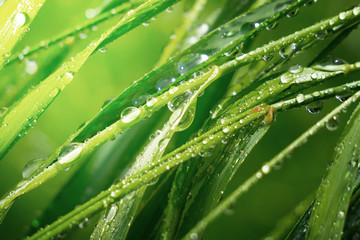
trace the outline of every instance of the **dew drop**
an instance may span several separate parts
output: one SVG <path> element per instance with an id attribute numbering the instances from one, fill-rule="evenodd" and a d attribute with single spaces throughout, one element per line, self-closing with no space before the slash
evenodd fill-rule
<path id="1" fill-rule="evenodd" d="M 170 7 L 166 9 L 166 12 L 170 13 L 174 10 L 172 9 L 174 8 Z"/>
<path id="2" fill-rule="evenodd" d="M 185 114 L 183 116 L 178 125 L 176 129 L 178 131 L 183 131 L 187 129 L 192 123 L 194 119 L 196 110 L 196 103 L 193 103 L 187 110 Z"/>
<path id="3" fill-rule="evenodd" d="M 38 70 L 38 66 L 36 62 L 37 61 L 31 60 L 26 60 L 25 67 L 25 72 L 30 75 L 34 75 L 37 71 Z"/>
<path id="4" fill-rule="evenodd" d="M 296 101 L 299 103 L 300 103 L 304 102 L 305 98 L 306 97 L 302 94 L 298 94 L 296 97 Z"/>
<path id="5" fill-rule="evenodd" d="M 337 216 L 339 217 L 337 218 L 342 218 L 346 215 L 345 214 L 343 211 L 339 211 Z"/>
<path id="6" fill-rule="evenodd" d="M 294 74 L 301 73 L 303 71 L 303 67 L 302 66 L 297 64 L 298 65 L 293 65 L 293 66 L 289 68 L 289 72 Z"/>
<path id="7" fill-rule="evenodd" d="M 145 26 L 149 26 L 151 24 L 148 22 L 143 22 L 142 25 Z"/>
<path id="8" fill-rule="evenodd" d="M 105 108 L 113 99 L 114 101 L 114 98 L 110 98 L 106 100 L 105 100 L 101 108 L 101 110 Z"/>
<path id="9" fill-rule="evenodd" d="M 176 87 L 171 87 L 169 90 L 170 95 L 171 94 L 175 94 L 178 90 L 178 87 L 174 86 Z"/>
<path id="10" fill-rule="evenodd" d="M 283 74 L 282 74 L 280 78 L 281 82 L 283 83 L 287 83 L 291 82 L 294 78 L 292 74 L 288 72 Z"/>
<path id="11" fill-rule="evenodd" d="M 87 34 L 85 33 L 80 33 L 79 36 L 80 39 L 86 39 L 87 38 Z"/>
<path id="12" fill-rule="evenodd" d="M 15 25 L 20 27 L 25 25 L 27 21 L 28 17 L 26 13 L 22 12 L 23 13 L 17 13 L 14 18 L 14 23 Z"/>
<path id="13" fill-rule="evenodd" d="M 307 105 L 306 104 L 306 109 L 309 113 L 314 114 L 320 113 L 323 107 L 323 101 L 319 100 L 320 101 L 316 101 L 311 103 Z"/>
<path id="14" fill-rule="evenodd" d="M 112 205 L 109 211 L 105 220 L 105 222 L 109 222 L 114 219 L 115 216 L 117 212 L 118 208 L 116 205 Z"/>
<path id="15" fill-rule="evenodd" d="M 353 14 L 356 16 L 360 14 L 360 7 L 355 7 L 353 10 Z"/>
<path id="16" fill-rule="evenodd" d="M 193 240 L 197 240 L 198 238 L 198 234 L 196 233 L 191 233 L 190 235 L 190 239 Z"/>
<path id="17" fill-rule="evenodd" d="M 91 19 L 95 17 L 98 13 L 98 10 L 94 9 L 87 9 L 85 12 L 85 16 L 89 19 Z"/>
<path id="18" fill-rule="evenodd" d="M 294 17 L 298 14 L 299 10 L 300 9 L 295 9 L 295 10 L 287 14 L 287 17 L 290 18 Z"/>
<path id="19" fill-rule="evenodd" d="M 336 115 L 332 117 L 326 124 L 327 129 L 331 131 L 335 131 L 338 128 L 339 124 L 339 117 Z"/>
<path id="20" fill-rule="evenodd" d="M 187 91 L 170 101 L 169 101 L 167 105 L 169 110 L 173 112 L 179 108 L 191 97 L 192 93 L 189 89 L 188 91 Z"/>
<path id="21" fill-rule="evenodd" d="M 125 108 L 121 113 L 121 121 L 125 123 L 126 123 L 130 122 L 134 120 L 138 117 L 141 112 L 141 110 L 135 107 L 127 107 L 129 108 Z"/>
<path id="22" fill-rule="evenodd" d="M 177 64 L 178 70 L 181 75 L 185 74 L 186 73 L 195 66 L 196 66 L 208 60 L 209 56 L 205 54 L 193 53 L 189 53 L 191 54 L 184 55 L 184 56 L 180 58 L 179 62 Z"/>
<path id="23" fill-rule="evenodd" d="M 306 7 L 310 6 L 317 2 L 317 0 L 311 0 L 306 3 L 303 5 Z"/>
<path id="24" fill-rule="evenodd" d="M 26 164 L 23 169 L 22 174 L 23 178 L 25 179 L 29 179 L 41 165 L 46 159 L 47 158 L 37 158 L 39 159 L 34 159 L 26 163 Z"/>
<path id="25" fill-rule="evenodd" d="M 71 143 L 66 146 L 63 147 L 58 157 L 58 161 L 60 164 L 69 163 L 73 161 L 78 157 L 82 150 L 85 144 L 81 143 L 73 142 L 75 143 Z"/>
<path id="26" fill-rule="evenodd" d="M 266 27 L 266 29 L 270 31 L 271 30 L 272 30 L 277 27 L 278 23 L 277 25 L 277 22 L 275 22 L 271 24 Z"/>
<path id="27" fill-rule="evenodd" d="M 262 166 L 261 170 L 264 174 L 268 174 L 270 172 L 270 168 L 269 165 L 266 164 Z"/>
<path id="28" fill-rule="evenodd" d="M 146 105 L 149 107 L 153 106 L 158 100 L 159 99 L 151 97 L 147 99 Z"/>
<path id="29" fill-rule="evenodd" d="M 98 51 L 102 53 L 106 53 L 107 49 L 106 47 L 102 48 L 99 48 Z"/>
<path id="30" fill-rule="evenodd" d="M 346 18 L 346 14 L 343 12 L 339 14 L 339 16 L 340 20 L 344 20 Z"/>
<path id="31" fill-rule="evenodd" d="M 176 79 L 174 78 L 167 78 L 159 80 L 156 84 L 156 89 L 159 91 L 163 89 L 164 88 L 165 88 L 174 82 L 175 82 Z"/>
<path id="32" fill-rule="evenodd" d="M 350 93 L 344 93 L 346 94 L 338 95 L 335 96 L 337 100 L 341 101 L 339 102 L 344 102 L 345 101 L 353 95 Z"/>

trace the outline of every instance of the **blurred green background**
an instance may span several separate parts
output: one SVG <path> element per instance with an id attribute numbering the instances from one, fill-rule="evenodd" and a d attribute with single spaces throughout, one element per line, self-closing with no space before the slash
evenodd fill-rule
<path id="1" fill-rule="evenodd" d="M 98 52 L 90 58 L 76 75 L 72 84 L 63 91 L 38 121 L 36 127 L 29 130 L 27 135 L 16 145 L 0 163 L 0 194 L 4 194 L 21 179 L 21 173 L 24 166 L 31 159 L 48 156 L 76 130 L 80 124 L 92 117 L 99 110 L 106 99 L 119 95 L 126 87 L 152 69 L 160 56 L 173 31 L 182 21 L 182 3 L 176 5 L 171 13 L 165 12 L 161 14 L 147 26 L 140 26 L 111 44 L 105 53 Z M 241 198 L 236 204 L 231 214 L 223 215 L 207 228 L 204 239 L 261 239 L 276 226 L 277 222 L 314 191 L 317 187 L 325 170 L 326 165 L 332 156 L 334 147 L 347 119 L 353 108 L 340 116 L 341 123 L 338 129 L 332 132 L 325 129 L 311 139 L 291 156 L 291 159 L 281 166 L 280 170 L 270 174 Z M 258 169 L 264 161 L 268 160 L 338 104 L 337 100 L 333 99 L 325 102 L 323 111 L 316 115 L 311 115 L 303 108 L 293 110 L 277 115 L 276 121 L 269 132 L 253 151 L 239 171 L 226 192 L 224 197 Z M 102 1 L 65 0 L 61 1 L 48 1 L 32 24 L 31 29 L 16 48 L 20 50 L 27 46 L 48 38 L 85 20 L 85 10 L 99 6 Z M 17 201 L 0 227 L 0 239 L 18 239 L 34 217 L 39 215 L 41 211 L 51 200 L 73 172 L 70 170 L 43 185 Z M 260 34 L 255 45 L 266 42 L 310 25 L 322 19 L 329 17 L 358 3 L 358 1 L 319 0 L 317 4 L 306 8 L 302 8 L 297 16 L 291 19 L 283 19 L 275 30 Z M 360 59 L 358 45 L 360 38 L 359 31 L 355 30 L 333 53 L 333 57 L 338 57 L 350 62 Z M 87 39 L 81 40 L 77 38 L 73 51 L 75 52 L 87 44 L 91 38 L 107 27 L 99 24 L 97 32 L 90 33 Z M 351 79 L 358 79 L 358 73 L 350 76 L 339 78 L 331 81 L 347 81 Z M 18 77 L 24 77 L 25 67 L 24 62 L 16 68 L 24 71 L 18 73 Z M 298 60 L 301 62 L 312 57 L 316 49 Z M 29 59 L 35 60 L 41 57 L 42 53 Z"/>

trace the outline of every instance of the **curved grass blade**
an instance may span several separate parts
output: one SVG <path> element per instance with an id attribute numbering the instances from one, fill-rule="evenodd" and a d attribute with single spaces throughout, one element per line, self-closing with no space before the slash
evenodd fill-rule
<path id="1" fill-rule="evenodd" d="M 0 70 L 3 68 L 4 64 L 10 56 L 13 48 L 18 41 L 22 38 L 23 34 L 27 31 L 28 27 L 35 17 L 42 6 L 45 2 L 45 0 L 14 0 L 12 1 L 6 1 L 0 9 Z"/>
<path id="2" fill-rule="evenodd" d="M 72 80 L 74 75 L 95 50 L 96 51 L 105 40 L 108 43 L 107 39 L 115 40 L 115 36 L 111 34 L 116 31 L 116 37 L 120 37 L 123 34 L 129 31 L 146 20 L 157 14 L 177 1 L 155 0 L 151 0 L 142 5 L 111 27 L 98 39 L 90 43 L 88 47 L 79 53 L 55 72 L 42 82 L 19 101 L 8 109 L 5 115 L 1 118 L 0 133 L 2 137 L 0 140 L 0 159 L 4 156 L 30 126 L 29 123 L 33 123 L 39 117 L 58 95 Z"/>
<path id="3" fill-rule="evenodd" d="M 360 105 L 359 105 L 354 111 L 349 121 L 335 150 L 335 156 L 333 161 L 327 171 L 327 173 L 318 190 L 314 208 L 312 212 L 306 237 L 306 239 L 341 239 L 341 237 L 352 192 L 352 188 L 355 182 L 357 171 L 358 173 L 358 164 L 360 160 L 360 140 L 359 136 L 360 132 Z"/>
<path id="4" fill-rule="evenodd" d="M 129 107 L 126 111 L 130 110 L 131 119 L 125 116 L 102 131 L 98 132 L 93 138 L 85 138 L 86 143 L 77 143 L 78 148 L 72 151 L 73 155 L 68 157 L 66 164 L 57 162 L 50 167 L 46 168 L 42 173 L 39 168 L 38 175 L 27 181 L 22 182 L 13 190 L 11 195 L 7 195 L 0 202 L 0 208 L 7 208 L 13 201 L 16 198 L 36 187 L 40 184 L 54 176 L 58 172 L 66 168 L 70 165 L 74 164 L 75 160 L 86 155 L 91 153 L 97 147 L 107 141 L 115 137 L 124 130 L 130 127 L 161 107 L 169 101 L 182 94 L 187 90 L 199 85 L 212 73 L 208 73 L 197 78 L 193 81 L 189 81 L 189 85 L 181 85 L 172 87 L 169 91 L 158 97 L 153 99 L 139 108 Z M 308 74 L 297 79 L 297 74 L 288 74 L 274 80 L 276 84 L 280 84 L 279 88 L 276 88 L 271 85 L 270 81 L 266 82 L 263 88 L 254 92 L 242 100 L 246 100 L 246 104 L 238 108 L 244 110 L 263 101 L 267 101 L 272 98 L 271 96 L 282 91 L 291 86 L 301 89 L 320 82 L 329 77 L 360 68 L 360 64 L 355 64 L 339 66 L 322 71 L 307 68 L 302 74 Z M 337 17 L 324 21 L 324 26 L 327 26 L 329 21 L 335 21 L 330 25 L 343 24 L 347 20 L 351 21 L 358 18 L 352 10 L 342 13 L 346 17 L 341 19 Z M 244 65 L 247 61 L 237 60 L 233 60 L 220 66 L 222 75 L 232 71 L 238 67 Z M 62 150 L 60 148 L 54 155 L 50 157 L 45 165 L 45 167 L 57 159 Z M 76 139 L 81 136 L 76 133 L 72 136 Z M 281 42 L 277 43 L 282 46 L 289 44 Z M 229 112 L 228 114 L 238 114 L 238 110 L 234 113 Z M 254 50 L 260 54 L 263 50 Z M 79 131 L 82 131 L 87 127 L 85 126 Z M 67 144 L 71 144 L 71 137 Z M 280 99 L 281 95 L 275 96 Z M 321 30 L 321 26 L 316 26 Z M 113 119 L 114 114 L 110 115 Z M 68 146 L 64 145 L 65 150 Z M 305 82 L 305 85 L 299 84 Z M 132 91 L 137 88 L 131 88 Z M 120 98 L 124 102 L 124 98 Z M 95 119 L 97 122 L 99 119 Z M 254 100 L 249 100 L 251 98 Z"/>
<path id="5" fill-rule="evenodd" d="M 230 196 L 225 199 L 214 209 L 205 217 L 196 224 L 187 234 L 183 239 L 193 239 L 193 236 L 197 235 L 203 231 L 208 225 L 227 209 L 231 206 L 232 203 L 236 201 L 240 196 L 246 192 L 255 184 L 266 175 L 275 167 L 283 162 L 288 153 L 290 153 L 297 147 L 302 145 L 304 141 L 305 141 L 317 131 L 326 125 L 326 123 L 332 119 L 335 115 L 339 114 L 342 110 L 347 108 L 350 104 L 357 101 L 360 97 L 360 92 L 357 92 L 356 94 L 347 100 L 336 108 L 317 123 L 309 129 L 271 160 L 264 164 L 260 170 L 259 170 L 249 178 L 234 191 Z"/>

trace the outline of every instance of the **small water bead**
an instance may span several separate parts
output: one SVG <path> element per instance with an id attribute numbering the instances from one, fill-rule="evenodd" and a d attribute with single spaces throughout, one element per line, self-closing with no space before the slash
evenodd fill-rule
<path id="1" fill-rule="evenodd" d="M 143 95 L 139 96 L 135 96 L 132 101 L 133 105 L 135 106 L 139 106 L 145 104 L 147 100 L 150 97 L 147 95 Z"/>
<path id="2" fill-rule="evenodd" d="M 280 78 L 280 81 L 283 83 L 288 83 L 294 80 L 294 78 L 292 74 L 288 72 L 283 74 L 282 74 Z"/>
<path id="3" fill-rule="evenodd" d="M 46 159 L 47 158 L 37 158 L 39 159 L 34 159 L 26 163 L 26 164 L 23 169 L 22 174 L 23 178 L 25 179 L 29 179 L 42 164 Z"/>
<path id="4" fill-rule="evenodd" d="M 171 87 L 169 90 L 170 95 L 171 94 L 175 94 L 178 90 L 178 87 L 174 86 L 176 87 Z"/>
<path id="5" fill-rule="evenodd" d="M 341 59 L 329 59 L 325 61 L 312 66 L 313 69 L 324 71 L 328 71 L 332 72 L 333 71 L 346 71 L 348 66 L 347 67 L 347 62 Z"/>
<path id="6" fill-rule="evenodd" d="M 85 144 L 81 143 L 73 142 L 75 143 L 71 143 L 66 146 L 63 147 L 58 157 L 58 162 L 61 164 L 68 163 L 74 161 L 81 152 Z"/>
<path id="7" fill-rule="evenodd" d="M 356 16 L 360 14 L 360 7 L 355 7 L 353 10 L 353 14 Z"/>
<path id="8" fill-rule="evenodd" d="M 326 124 L 327 129 L 331 131 L 335 131 L 338 128 L 339 124 L 340 120 L 339 122 L 339 117 L 336 115 L 332 117 Z"/>
<path id="9" fill-rule="evenodd" d="M 346 18 L 346 14 L 343 12 L 342 11 L 339 15 L 340 20 L 344 20 Z"/>
<path id="10" fill-rule="evenodd" d="M 151 24 L 148 22 L 143 22 L 142 25 L 145 26 L 149 26 Z"/>
<path id="11" fill-rule="evenodd" d="M 270 31 L 271 30 L 275 29 L 277 27 L 278 23 L 277 22 L 273 22 L 275 23 L 270 24 L 265 28 Z"/>
<path id="12" fill-rule="evenodd" d="M 164 88 L 165 88 L 174 82 L 175 82 L 176 79 L 174 78 L 167 78 L 159 80 L 156 84 L 156 89 L 159 91 L 163 89 Z"/>
<path id="13" fill-rule="evenodd" d="M 111 101 L 115 99 L 116 98 L 110 98 L 106 100 L 105 100 L 101 108 L 101 110 L 105 108 Z"/>
<path id="14" fill-rule="evenodd" d="M 299 103 L 300 103 L 304 102 L 305 98 L 306 97 L 302 94 L 298 94 L 296 97 L 296 101 Z"/>
<path id="15" fill-rule="evenodd" d="M 196 31 L 198 36 L 202 36 L 206 34 L 209 30 L 210 28 L 208 24 L 204 23 L 202 24 L 198 27 Z"/>
<path id="16" fill-rule="evenodd" d="M 268 174 L 270 172 L 270 168 L 269 165 L 266 164 L 262 166 L 261 170 L 264 174 Z"/>
<path id="17" fill-rule="evenodd" d="M 287 14 L 288 19 L 289 18 L 292 18 L 296 16 L 298 14 L 299 10 L 300 9 L 296 9 L 291 12 Z"/>
<path id="18" fill-rule="evenodd" d="M 102 53 L 106 53 L 107 49 L 106 47 L 102 48 L 99 48 L 98 51 Z"/>
<path id="19" fill-rule="evenodd" d="M 27 21 L 28 17 L 26 13 L 24 12 L 22 13 L 17 13 L 14 18 L 14 24 L 20 27 L 25 25 Z"/>
<path id="20" fill-rule="evenodd" d="M 272 59 L 273 56 L 271 55 L 263 55 L 263 59 L 264 61 L 268 61 Z"/>
<path id="21" fill-rule="evenodd" d="M 320 101 L 316 101 L 311 103 L 307 105 L 306 104 L 306 109 L 309 113 L 314 114 L 320 113 L 323 107 L 323 101 L 319 100 Z"/>
<path id="22" fill-rule="evenodd" d="M 345 102 L 346 100 L 352 96 L 352 94 L 350 93 L 344 93 L 346 94 L 338 95 L 335 96 L 337 100 L 339 100 L 341 102 Z"/>
<path id="23" fill-rule="evenodd" d="M 85 16 L 89 19 L 91 19 L 95 17 L 98 13 L 98 10 L 96 9 L 87 9 L 85 12 Z"/>
<path id="24" fill-rule="evenodd" d="M 159 99 L 151 97 L 147 99 L 146 105 L 149 107 L 153 106 L 158 100 Z"/>
<path id="25" fill-rule="evenodd" d="M 173 9 L 172 7 L 168 7 L 166 10 L 166 12 L 170 13 L 174 10 Z"/>
<path id="26" fill-rule="evenodd" d="M 311 0 L 306 3 L 303 5 L 306 7 L 310 6 L 317 2 L 317 0 Z"/>
<path id="27" fill-rule="evenodd" d="M 301 73 L 303 71 L 303 67 L 301 65 L 297 64 L 298 65 L 293 65 L 293 66 L 289 68 L 289 72 L 294 74 Z"/>
<path id="28" fill-rule="evenodd" d="M 208 60 L 209 56 L 206 54 L 194 53 L 192 53 L 182 56 L 177 64 L 178 70 L 181 75 L 185 74 L 186 73 L 195 66 L 196 66 Z"/>
<path id="29" fill-rule="evenodd" d="M 117 212 L 118 208 L 115 204 L 113 205 L 112 205 L 106 217 L 105 222 L 109 222 L 114 219 L 115 216 Z"/>
<path id="30" fill-rule="evenodd" d="M 337 218 L 343 218 L 345 215 L 344 211 L 339 211 L 337 216 L 339 217 Z"/>
<path id="31" fill-rule="evenodd" d="M 193 240 L 197 240 L 198 238 L 198 234 L 196 233 L 191 233 L 190 235 L 190 239 Z"/>
<path id="32" fill-rule="evenodd" d="M 85 33 L 80 33 L 79 36 L 80 39 L 86 39 L 87 38 L 87 34 Z"/>
<path id="33" fill-rule="evenodd" d="M 167 105 L 169 110 L 173 112 L 179 108 L 192 96 L 192 92 L 189 90 L 187 90 L 187 91 L 170 101 L 169 101 Z"/>
<path id="34" fill-rule="evenodd" d="M 34 75 L 38 70 L 38 66 L 36 62 L 37 61 L 31 60 L 26 60 L 25 65 L 25 72 L 30 75 Z"/>
<path id="35" fill-rule="evenodd" d="M 127 107 L 129 108 L 125 108 L 121 113 L 121 121 L 125 123 L 126 123 L 130 122 L 134 120 L 138 117 L 141 112 L 141 110 L 135 107 Z"/>

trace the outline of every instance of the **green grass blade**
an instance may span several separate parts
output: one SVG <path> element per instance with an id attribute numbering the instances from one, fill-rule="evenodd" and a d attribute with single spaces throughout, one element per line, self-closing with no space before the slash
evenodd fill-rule
<path id="1" fill-rule="evenodd" d="M 359 136 L 360 132 L 360 104 L 354 111 L 335 150 L 335 156 L 333 161 L 328 169 L 327 173 L 320 186 L 317 193 L 317 196 L 310 220 L 306 239 L 341 239 L 341 237 L 350 200 L 352 192 L 352 188 L 355 182 L 358 167 L 360 152 L 360 140 Z"/>
<path id="2" fill-rule="evenodd" d="M 12 50 L 16 43 L 20 40 L 27 30 L 30 24 L 33 20 L 42 6 L 45 2 L 45 0 L 15 0 L 11 1 L 6 1 L 0 9 L 0 70 L 3 68 L 4 64 L 10 56 Z"/>
<path id="3" fill-rule="evenodd" d="M 232 203 L 246 192 L 255 184 L 266 175 L 272 171 L 274 167 L 280 164 L 284 161 L 286 156 L 290 153 L 297 147 L 302 145 L 304 141 L 314 134 L 317 131 L 326 125 L 326 123 L 332 119 L 335 115 L 339 114 L 342 110 L 347 108 L 350 104 L 357 101 L 360 97 L 360 92 L 357 92 L 354 96 L 350 98 L 339 106 L 304 133 L 287 147 L 276 156 L 272 159 L 263 165 L 261 169 L 259 170 L 249 178 L 234 191 L 230 196 L 225 199 L 214 209 L 205 217 L 196 224 L 187 234 L 183 239 L 192 239 L 200 233 L 213 221 L 221 214 L 230 207 Z"/>

